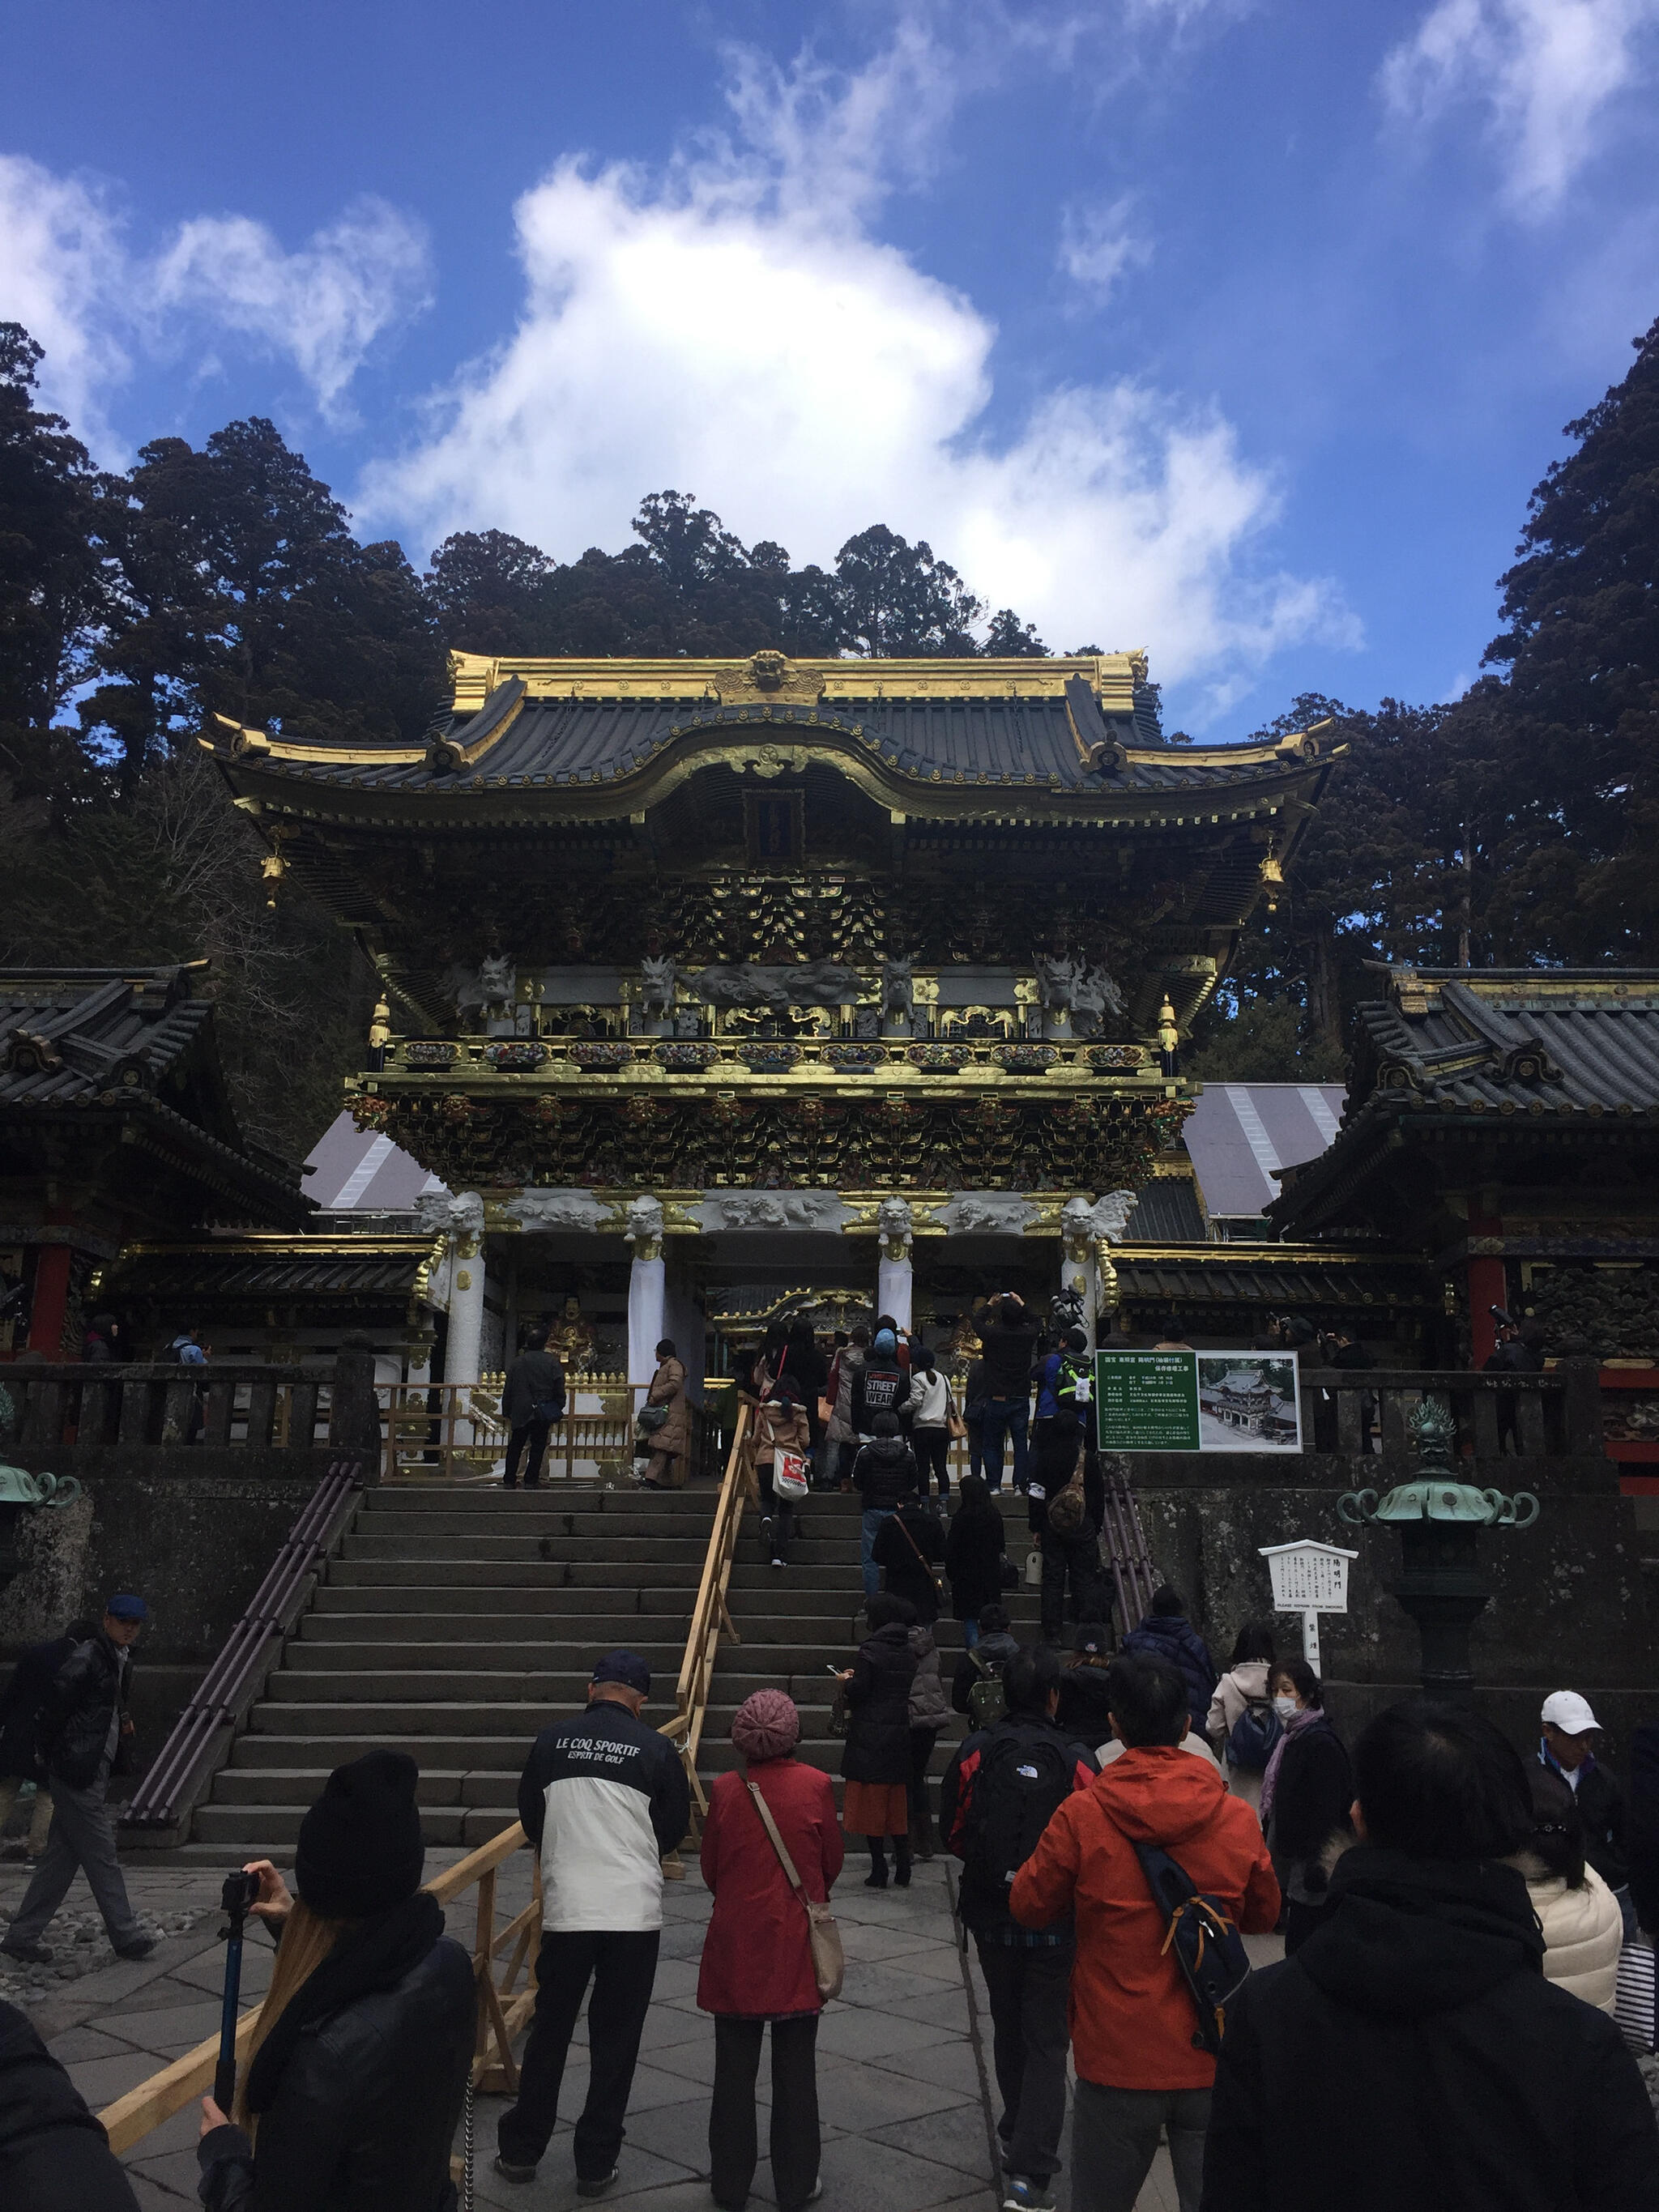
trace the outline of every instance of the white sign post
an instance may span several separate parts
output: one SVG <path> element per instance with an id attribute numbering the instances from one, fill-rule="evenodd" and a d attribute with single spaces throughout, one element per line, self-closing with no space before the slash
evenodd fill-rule
<path id="1" fill-rule="evenodd" d="M 1316 1673 L 1322 1672 L 1318 1620 L 1321 1612 L 1346 1613 L 1348 1608 L 1347 1589 L 1348 1564 L 1358 1553 L 1313 1540 L 1300 1540 L 1258 1548 L 1269 1563 L 1275 1609 L 1302 1613 L 1304 1659 Z"/>

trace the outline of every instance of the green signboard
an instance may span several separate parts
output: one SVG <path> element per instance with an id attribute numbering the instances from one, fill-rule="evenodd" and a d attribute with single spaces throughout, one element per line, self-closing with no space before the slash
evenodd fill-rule
<path id="1" fill-rule="evenodd" d="M 1097 1437 L 1102 1450 L 1195 1451 L 1200 1448 L 1196 1358 L 1192 1351 L 1101 1351 L 1096 1352 Z"/>
<path id="2" fill-rule="evenodd" d="M 1302 1449 L 1298 1371 L 1296 1354 L 1225 1351 L 1102 1349 L 1095 1354 L 1096 1434 L 1101 1449 L 1109 1451 L 1297 1453 Z"/>

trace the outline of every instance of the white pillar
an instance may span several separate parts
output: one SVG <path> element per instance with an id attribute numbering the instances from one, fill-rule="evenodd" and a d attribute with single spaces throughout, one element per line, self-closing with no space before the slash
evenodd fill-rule
<path id="1" fill-rule="evenodd" d="M 657 1369 L 656 1346 L 665 1336 L 665 1263 L 661 1258 L 642 1259 L 635 1257 L 631 1264 L 629 1292 L 628 1321 L 629 1346 L 628 1374 L 630 1385 L 648 1386 Z"/>
<path id="2" fill-rule="evenodd" d="M 664 1217 L 660 1202 L 647 1194 L 629 1203 L 625 1239 L 632 1248 L 628 1316 L 628 1373 L 629 1384 L 637 1391 L 649 1385 L 656 1370 L 656 1346 L 665 1334 L 665 1264 L 662 1257 Z"/>
<path id="3" fill-rule="evenodd" d="M 1125 1223 L 1135 1200 L 1134 1193 L 1121 1190 L 1108 1193 L 1092 1202 L 1087 1194 L 1074 1194 L 1061 1210 L 1062 1257 L 1060 1279 L 1062 1290 L 1077 1291 L 1083 1299 L 1084 1322 L 1091 1350 L 1097 1343 L 1101 1313 L 1115 1306 L 1115 1272 L 1110 1258 L 1110 1245 L 1121 1240 Z"/>
<path id="4" fill-rule="evenodd" d="M 448 1324 L 444 1364 L 444 1382 L 453 1384 L 476 1384 L 479 1376 L 484 1306 L 485 1268 L 483 1248 L 483 1205 L 477 1194 L 465 1193 L 452 1200 L 449 1210 L 448 1251 L 449 1268 Z"/>
<path id="5" fill-rule="evenodd" d="M 883 1200 L 878 1212 L 879 1252 L 877 1299 L 877 1314 L 891 1316 L 902 1329 L 909 1330 L 913 1322 L 912 1212 L 908 1201 L 896 1196 Z"/>

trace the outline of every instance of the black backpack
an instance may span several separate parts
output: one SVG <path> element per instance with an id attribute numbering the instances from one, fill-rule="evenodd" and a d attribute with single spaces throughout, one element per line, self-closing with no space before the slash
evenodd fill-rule
<path id="1" fill-rule="evenodd" d="M 975 1729 L 988 1729 L 1006 1716 L 1007 1709 L 1006 1686 L 1001 1667 L 987 1662 L 975 1648 L 968 1653 L 979 1677 L 969 1686 L 967 1701 L 971 1724 Z"/>
<path id="2" fill-rule="evenodd" d="M 1226 2011 L 1253 1970 L 1242 1936 L 1226 1905 L 1215 1896 L 1197 1893 L 1184 1869 L 1158 1846 L 1133 1844 L 1152 1892 L 1170 1927 L 1164 1950 L 1173 1951 L 1197 2014 L 1193 2045 L 1212 2056 L 1219 2052 L 1226 2023 Z"/>
<path id="3" fill-rule="evenodd" d="M 1035 1851 L 1051 1817 L 1073 1788 L 1073 1762 L 1064 1742 L 1051 1732 L 1004 1724 L 990 1732 L 974 1784 L 971 1822 L 963 1868 L 967 1881 L 979 1899 L 1006 1907 L 1009 1889 L 1017 1873 Z"/>
<path id="4" fill-rule="evenodd" d="M 1283 1733 L 1281 1723 L 1270 1701 L 1263 1699 L 1249 1699 L 1229 1734 L 1225 1747 L 1226 1761 L 1232 1766 L 1255 1772 L 1263 1772 Z"/>

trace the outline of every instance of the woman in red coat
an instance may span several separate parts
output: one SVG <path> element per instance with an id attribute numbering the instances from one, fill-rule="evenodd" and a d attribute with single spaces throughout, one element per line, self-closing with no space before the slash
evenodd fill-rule
<path id="1" fill-rule="evenodd" d="M 771 2160 L 779 2212 L 800 2212 L 816 2193 L 820 2150 L 814 2051 L 820 2001 L 811 1956 L 808 1916 L 798 1893 L 791 1888 L 750 1791 L 763 1796 L 808 1898 L 823 1903 L 842 1868 L 843 1850 L 830 1778 L 791 1757 L 800 1734 L 800 1714 L 784 1692 L 765 1689 L 750 1695 L 734 1717 L 731 1740 L 746 1761 L 746 1774 L 724 1773 L 714 1783 L 702 1844 L 700 1869 L 714 1903 L 702 1957 L 696 2003 L 714 2016 L 716 2060 L 709 2122 L 712 2194 L 725 2212 L 742 2212 L 757 2161 L 756 2087 L 763 2027 L 772 2024 Z"/>

